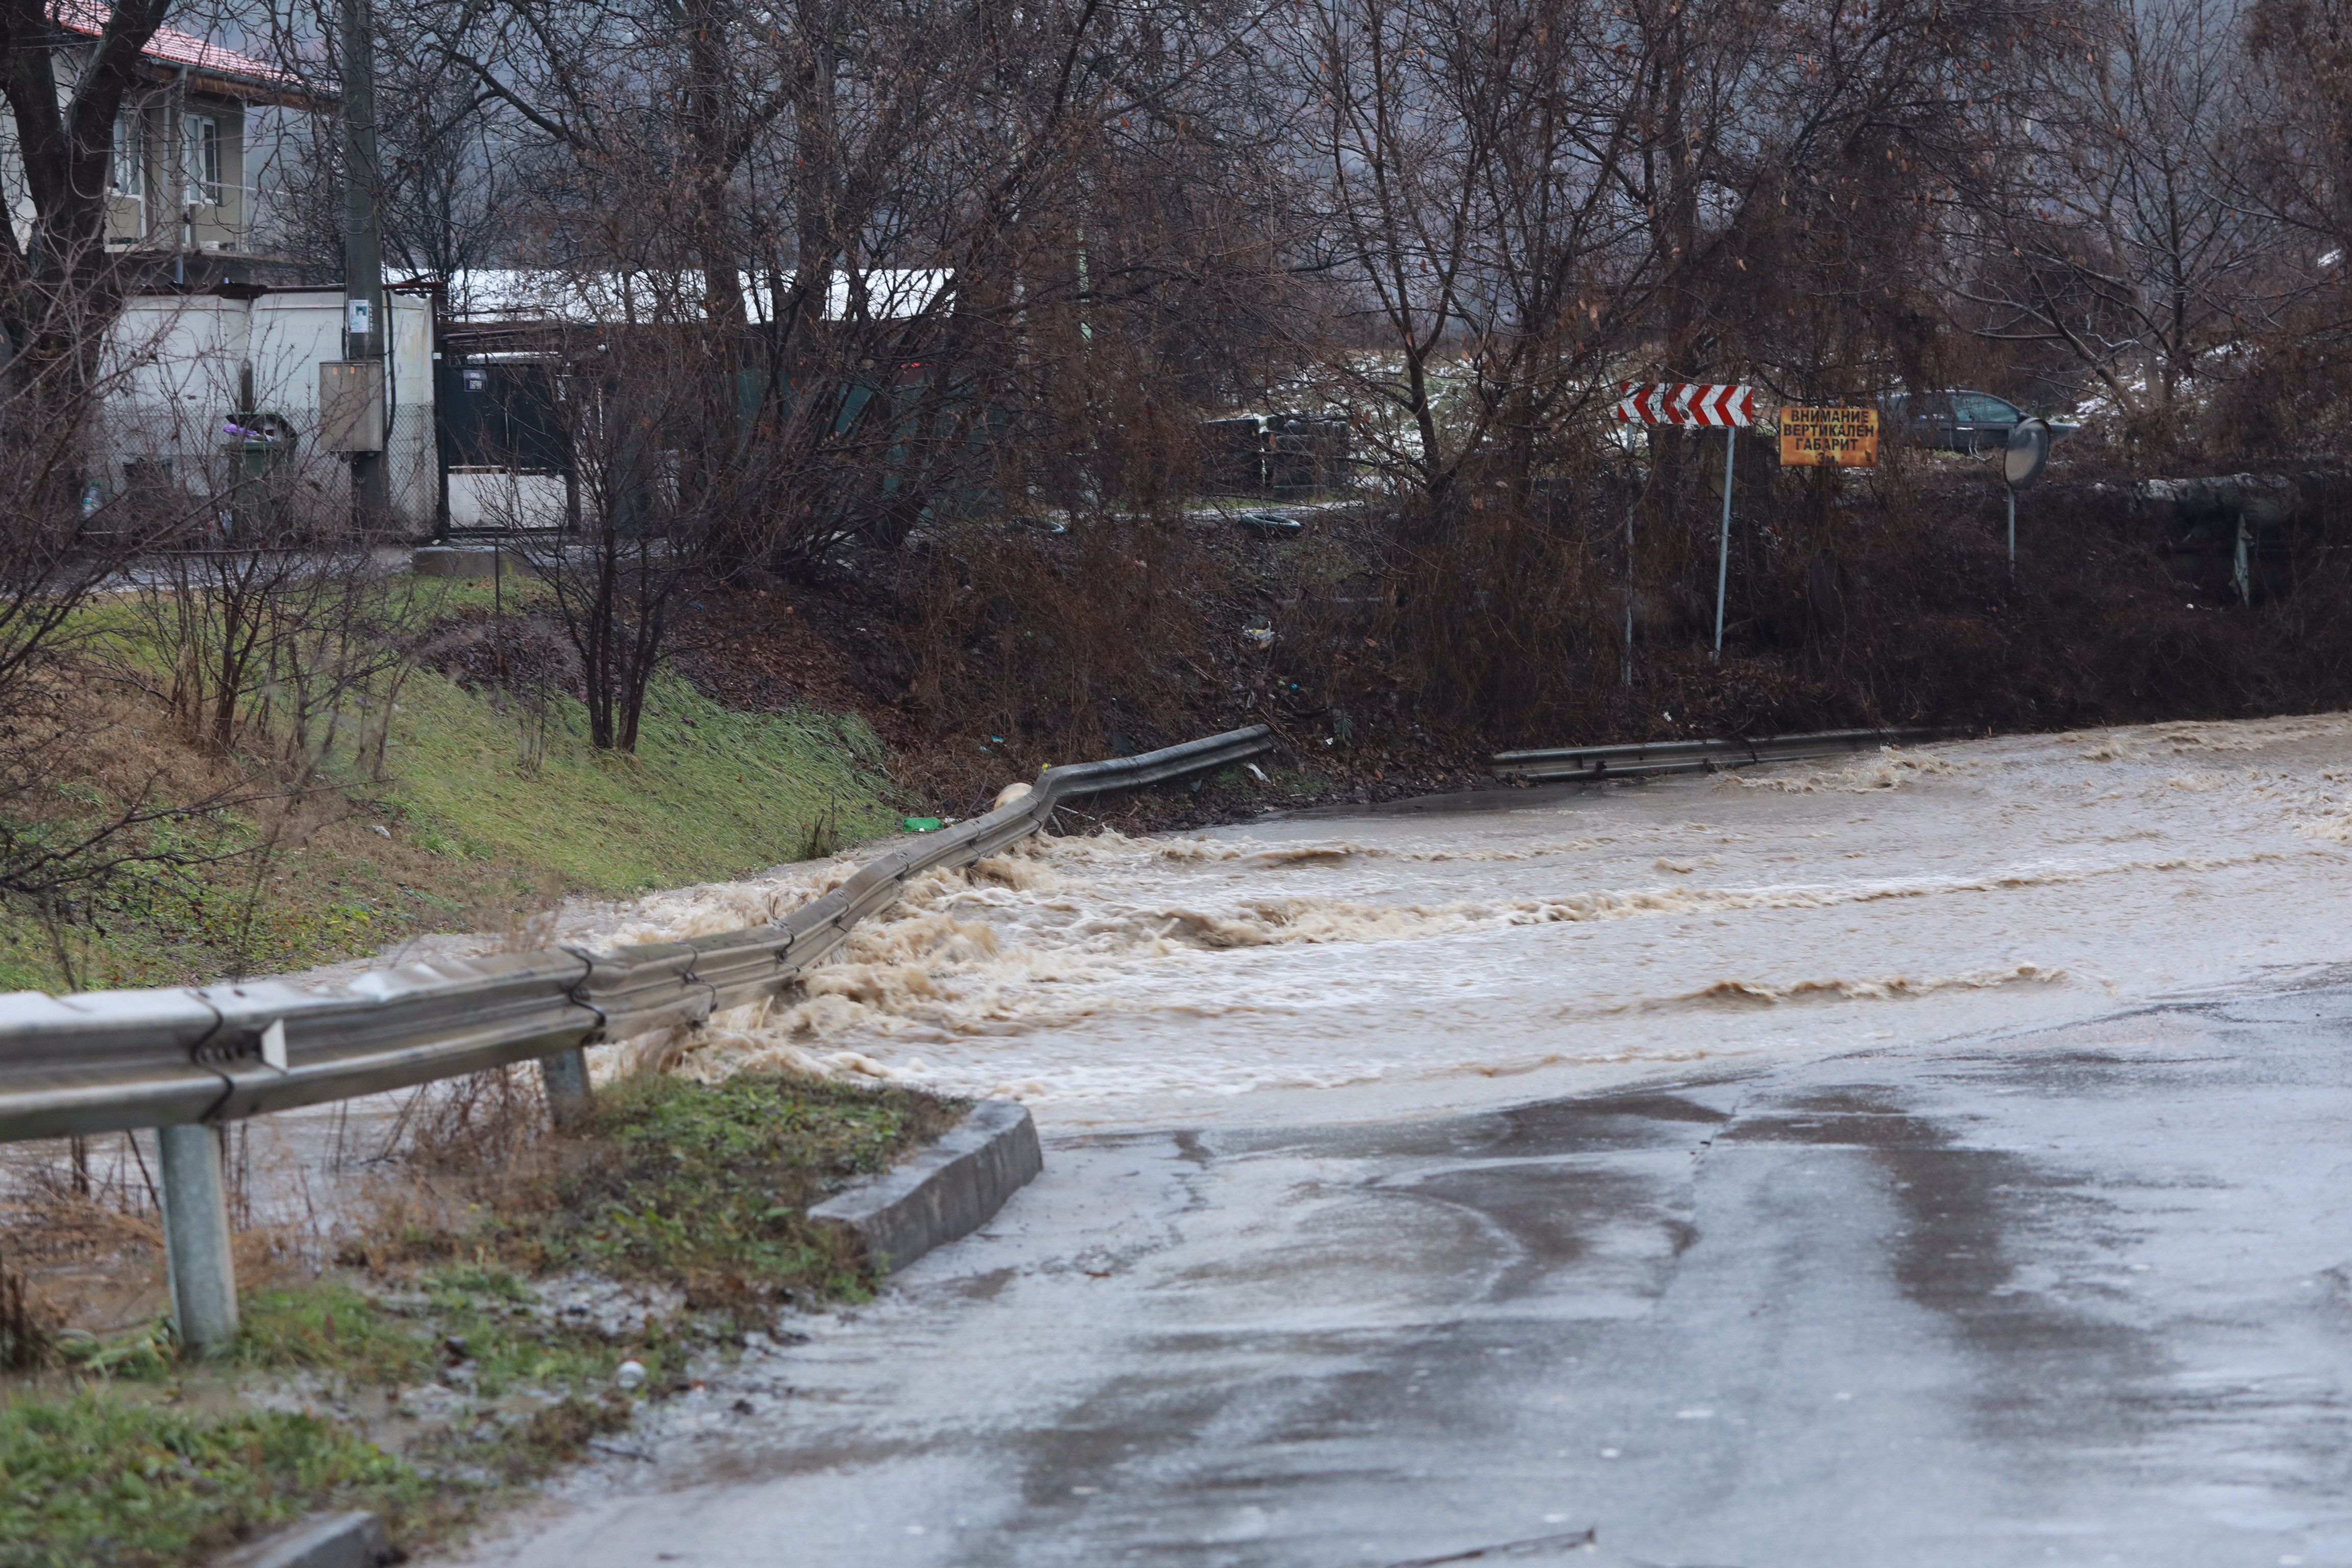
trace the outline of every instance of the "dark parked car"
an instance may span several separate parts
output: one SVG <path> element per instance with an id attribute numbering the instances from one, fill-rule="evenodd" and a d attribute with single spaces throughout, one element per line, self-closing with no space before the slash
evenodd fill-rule
<path id="1" fill-rule="evenodd" d="M 1933 449 L 1977 453 L 2004 448 L 2015 426 L 2029 416 L 2017 405 L 1996 395 L 1971 390 L 1955 390 L 1892 395 L 1884 403 L 1889 433 Z M 2080 427 L 2072 422 L 2048 421 L 2053 443 Z"/>

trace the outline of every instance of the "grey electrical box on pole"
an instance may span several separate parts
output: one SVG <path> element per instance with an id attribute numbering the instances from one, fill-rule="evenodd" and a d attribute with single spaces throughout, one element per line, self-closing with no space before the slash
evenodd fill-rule
<path id="1" fill-rule="evenodd" d="M 387 321 L 385 317 L 378 207 L 380 180 L 371 32 L 366 0 L 341 0 L 341 25 L 345 190 L 344 279 L 346 300 L 343 364 L 322 366 L 322 426 L 335 428 L 327 396 L 331 372 L 347 370 L 353 381 L 373 374 L 375 388 L 372 405 L 356 398 L 355 389 L 344 392 L 357 421 L 340 429 L 349 445 L 325 439 L 326 449 L 350 453 L 353 507 L 362 526 L 382 526 L 389 510 L 390 493 L 384 451 Z M 364 424 L 371 406 L 373 425 Z"/>
<path id="2" fill-rule="evenodd" d="M 321 362 L 320 365 L 319 443 L 322 450 L 361 456 L 381 454 L 384 447 L 385 419 L 383 364 L 375 359 Z"/>

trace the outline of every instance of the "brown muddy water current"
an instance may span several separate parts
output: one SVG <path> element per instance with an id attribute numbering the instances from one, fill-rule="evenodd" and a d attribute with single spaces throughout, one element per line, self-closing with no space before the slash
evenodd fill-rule
<path id="1" fill-rule="evenodd" d="M 2341 961 L 2352 896 L 2352 715 L 2184 723 L 1891 750 L 1838 763 L 1532 794 L 1520 808 L 1268 820 L 1180 837 L 1069 837 L 1035 839 L 970 870 L 925 877 L 792 998 L 715 1018 L 681 1068 L 705 1077 L 778 1062 L 1024 1100 L 1048 1126 L 1377 1117 L 1585 1091 L 1697 1061 L 1723 1062 L 2050 1024 L 2210 987 L 2275 981 Z M 746 880 L 564 913 L 566 940 L 653 941 L 770 920 L 844 877 L 867 850 Z"/>

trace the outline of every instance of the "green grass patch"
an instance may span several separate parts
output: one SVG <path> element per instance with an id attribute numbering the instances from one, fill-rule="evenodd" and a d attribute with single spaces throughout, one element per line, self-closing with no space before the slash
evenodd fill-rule
<path id="1" fill-rule="evenodd" d="M 198 1562 L 242 1539 L 319 1509 L 369 1508 L 400 1521 L 415 1514 L 425 1499 L 425 1480 L 415 1468 L 338 1424 L 310 1415 L 255 1411 L 219 1415 L 121 1398 L 104 1388 L 88 1388 L 63 1398 L 0 1404 L 0 1563 L 8 1568 L 137 1568 Z"/>
<path id="2" fill-rule="evenodd" d="M 59 1346 L 83 1378 L 71 1391 L 22 1392 L 0 1404 L 0 1568 L 134 1568 L 192 1562 L 314 1510 L 360 1507 L 383 1513 L 394 1542 L 408 1550 L 446 1535 L 496 1500 L 500 1488 L 531 1481 L 575 1455 L 591 1437 L 626 1426 L 633 1405 L 614 1382 L 625 1359 L 644 1364 L 651 1394 L 677 1385 L 697 1334 L 692 1323 L 648 1321 L 614 1339 L 551 1311 L 529 1285 L 499 1267 L 456 1265 L 425 1274 L 419 1289 L 376 1294 L 335 1279 L 246 1295 L 237 1344 L 204 1370 L 212 1391 L 200 1408 L 179 1403 L 190 1373 L 161 1325 L 99 1342 L 81 1336 Z M 462 1397 L 438 1428 L 411 1439 L 404 1456 L 384 1452 L 354 1419 L 218 1405 L 287 1387 L 292 1379 L 307 1402 L 341 1408 L 361 1389 L 393 1394 L 443 1383 Z"/>
<path id="3" fill-rule="evenodd" d="M 231 1360 L 240 1368 L 271 1371 L 307 1369 L 371 1386 L 391 1386 L 431 1381 L 443 1363 L 428 1327 L 392 1313 L 377 1300 L 341 1281 L 324 1280 L 299 1288 L 247 1294 L 240 1302 L 240 1334 Z"/>
<path id="4" fill-rule="evenodd" d="M 788 1075 L 744 1073 L 715 1085 L 650 1074 L 608 1087 L 586 1126 L 524 1141 L 492 1132 L 487 1170 L 438 1169 L 435 1186 L 469 1197 L 455 1226 L 408 1227 L 374 1270 L 247 1293 L 237 1343 L 201 1369 L 184 1364 L 162 1324 L 108 1338 L 58 1335 L 52 1360 L 64 1367 L 0 1394 L 0 1568 L 137 1568 L 194 1561 L 315 1509 L 362 1507 L 381 1512 L 402 1550 L 421 1550 L 628 1421 L 634 1399 L 619 1386 L 624 1361 L 645 1368 L 639 1399 L 684 1388 L 695 1354 L 724 1354 L 748 1327 L 770 1325 L 777 1300 L 861 1300 L 871 1291 L 872 1269 L 835 1232 L 809 1225 L 807 1207 L 954 1123 L 965 1107 L 908 1089 L 862 1088 Z M 572 1273 L 687 1287 L 686 1311 L 602 1322 L 541 1276 Z M 278 1413 L 291 1397 L 317 1415 Z"/>
<path id="5" fill-rule="evenodd" d="M 422 1293 L 373 1294 L 345 1281 L 331 1279 L 247 1296 L 241 1303 L 241 1332 L 229 1363 L 237 1370 L 259 1373 L 310 1372 L 340 1387 L 394 1388 L 445 1381 L 488 1400 L 528 1389 L 550 1397 L 593 1396 L 610 1387 L 620 1363 L 635 1358 L 655 1380 L 683 1363 L 689 1329 L 656 1321 L 616 1340 L 551 1313 L 535 1290 L 507 1268 L 461 1263 L 424 1275 Z"/>
<path id="6" fill-rule="evenodd" d="M 857 1257 L 836 1230 L 810 1224 L 805 1210 L 856 1176 L 877 1172 L 959 1120 L 966 1106 L 909 1090 L 861 1088 L 788 1075 L 753 1072 L 710 1086 L 668 1075 L 643 1075 L 603 1090 L 593 1121 L 580 1131 L 551 1138 L 535 1169 L 509 1175 L 469 1207 L 469 1223 L 456 1232 L 408 1236 L 410 1256 L 495 1259 L 530 1275 L 582 1268 L 617 1278 L 677 1282 L 694 1305 L 740 1311 L 782 1300 L 861 1299 L 871 1290 L 870 1261 Z"/>
<path id="7" fill-rule="evenodd" d="M 551 696 L 543 743 L 514 704 L 464 689 L 428 671 L 410 675 L 394 719 L 387 761 L 393 782 L 377 792 L 417 842 L 441 854 L 518 866 L 553 876 L 566 887 L 613 896 L 742 874 L 888 831 L 898 820 L 887 805 L 881 744 L 863 721 L 803 710 L 773 715 L 727 710 L 676 677 L 661 677 L 650 694 L 635 754 L 600 752 L 588 744 L 585 707 L 565 695 Z"/>
<path id="8" fill-rule="evenodd" d="M 22 906 L 0 905 L 0 989 L 97 989 L 208 982 L 226 976 L 290 972 L 378 950 L 421 932 L 494 928 L 508 910 L 530 907 L 546 895 L 548 884 L 514 867 L 439 860 L 416 848 L 362 841 L 370 829 L 366 816 L 317 833 L 299 849 L 279 848 L 263 863 L 252 858 L 259 837 L 248 821 L 226 814 L 208 825 L 219 848 L 238 858 L 194 868 L 152 867 L 103 886 L 89 897 L 75 922 L 55 931 Z M 193 824 L 174 824 L 184 837 Z"/>

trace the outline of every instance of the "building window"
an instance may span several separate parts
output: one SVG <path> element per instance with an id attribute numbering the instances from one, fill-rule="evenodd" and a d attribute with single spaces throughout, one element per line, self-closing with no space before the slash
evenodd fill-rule
<path id="1" fill-rule="evenodd" d="M 183 115 L 187 186 L 184 201 L 191 205 L 217 205 L 221 199 L 220 148 L 218 121 L 211 115 Z"/>
<path id="2" fill-rule="evenodd" d="M 135 110 L 119 115 L 115 124 L 112 154 L 111 186 L 117 195 L 129 198 L 143 196 L 144 137 L 142 118 Z"/>

